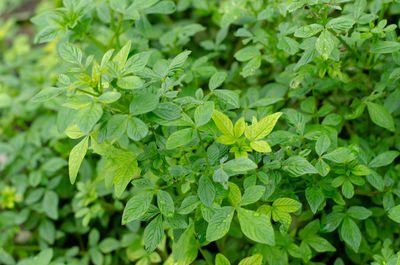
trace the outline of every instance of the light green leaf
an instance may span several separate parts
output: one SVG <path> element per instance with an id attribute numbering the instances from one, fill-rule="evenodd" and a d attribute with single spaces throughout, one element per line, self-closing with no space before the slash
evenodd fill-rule
<path id="1" fill-rule="evenodd" d="M 258 122 L 253 122 L 252 126 L 247 126 L 245 133 L 246 138 L 252 141 L 259 140 L 269 135 L 275 126 L 278 120 L 282 114 L 282 112 L 278 112 L 273 114 L 272 114 L 265 117 L 261 120 Z"/>
<path id="2" fill-rule="evenodd" d="M 236 172 L 244 172 L 252 170 L 257 168 L 257 166 L 253 161 L 246 157 L 240 157 L 229 161 L 223 165 L 223 169 L 226 170 Z"/>
<path id="3" fill-rule="evenodd" d="M 300 208 L 302 204 L 299 202 L 293 199 L 289 198 L 278 198 L 273 202 L 272 207 L 276 210 L 280 212 L 291 213 L 296 211 Z"/>
<path id="4" fill-rule="evenodd" d="M 194 116 L 195 123 L 198 127 L 203 125 L 209 122 L 213 114 L 214 110 L 214 102 L 208 101 L 207 101 L 200 105 L 198 106 L 195 111 Z"/>
<path id="5" fill-rule="evenodd" d="M 369 102 L 367 102 L 367 106 L 369 114 L 371 119 L 375 124 L 379 126 L 387 129 L 390 131 L 394 132 L 395 130 L 394 120 L 388 110 L 383 106 L 375 103 Z"/>
<path id="6" fill-rule="evenodd" d="M 231 265 L 230 261 L 223 255 L 220 253 L 219 252 L 216 256 L 215 261 L 215 265 Z"/>
<path id="7" fill-rule="evenodd" d="M 400 50 L 400 43 L 395 41 L 379 41 L 372 45 L 370 52 L 372 53 L 376 53 L 380 54 L 380 53 L 384 54 L 388 53 L 392 53 L 396 52 Z"/>
<path id="8" fill-rule="evenodd" d="M 354 160 L 356 157 L 354 153 L 355 152 L 350 149 L 345 147 L 342 147 L 338 148 L 329 153 L 322 156 L 323 158 L 331 161 L 337 163 L 345 163 Z"/>
<path id="9" fill-rule="evenodd" d="M 324 30 L 320 35 L 317 40 L 316 43 L 316 49 L 320 55 L 321 55 L 324 60 L 327 60 L 335 47 L 335 43 L 334 39 L 332 35 L 328 30 Z"/>
<path id="10" fill-rule="evenodd" d="M 187 128 L 175 132 L 170 135 L 166 143 L 166 148 L 169 149 L 173 149 L 184 146 L 185 145 L 192 141 L 196 135 L 194 132 L 193 128 Z"/>
<path id="11" fill-rule="evenodd" d="M 69 164 L 69 175 L 70 181 L 73 185 L 74 184 L 81 164 L 86 154 L 88 147 L 88 136 L 85 136 L 78 144 L 74 146 L 74 148 L 70 151 L 68 166 Z"/>
<path id="12" fill-rule="evenodd" d="M 127 76 L 122 78 L 117 81 L 117 85 L 121 88 L 125 89 L 129 89 L 129 90 L 141 88 L 143 86 L 143 82 L 140 77 L 134 76 Z"/>
<path id="13" fill-rule="evenodd" d="M 313 36 L 318 33 L 324 29 L 324 27 L 319 24 L 309 24 L 311 25 L 307 25 L 300 27 L 295 31 L 294 36 L 300 38 L 309 38 Z"/>
<path id="14" fill-rule="evenodd" d="M 297 156 L 291 156 L 291 157 L 284 161 L 282 167 L 283 165 L 283 170 L 286 171 L 295 176 L 301 176 L 307 174 L 316 174 L 318 173 L 316 169 L 303 157 Z"/>
<path id="15" fill-rule="evenodd" d="M 88 106 L 88 107 L 84 109 L 79 111 L 77 115 L 75 120 L 76 124 L 83 133 L 88 134 L 94 126 L 99 120 L 103 114 L 103 110 L 101 106 L 99 104 L 93 103 Z"/>
<path id="16" fill-rule="evenodd" d="M 107 123 L 107 138 L 110 139 L 119 139 L 125 132 L 127 127 L 127 123 L 128 121 L 126 116 L 122 114 L 115 114 L 117 115 L 113 115 Z"/>
<path id="17" fill-rule="evenodd" d="M 226 72 L 215 72 L 211 77 L 209 81 L 209 89 L 212 90 L 213 90 L 222 85 L 222 84 L 225 80 L 227 77 L 227 76 Z"/>
<path id="18" fill-rule="evenodd" d="M 272 150 L 270 146 L 266 141 L 260 140 L 258 141 L 254 141 L 250 142 L 250 147 L 257 152 L 263 152 L 267 153 L 272 151 Z"/>
<path id="19" fill-rule="evenodd" d="M 81 65 L 82 59 L 82 51 L 77 47 L 76 46 L 69 43 L 64 43 L 59 47 L 58 52 L 59 54 L 62 59 L 67 62 L 78 65 Z"/>
<path id="20" fill-rule="evenodd" d="M 168 67 L 168 71 L 175 71 L 179 68 L 181 68 L 187 59 L 191 52 L 187 50 L 182 52 L 172 59 Z"/>
<path id="21" fill-rule="evenodd" d="M 174 213 L 174 204 L 173 200 L 171 196 L 168 192 L 161 190 L 160 189 L 157 193 L 157 202 L 158 208 L 159 208 L 161 213 L 167 217 L 173 217 Z"/>
<path id="22" fill-rule="evenodd" d="M 241 62 L 250 60 L 261 55 L 259 49 L 258 49 L 254 46 L 248 46 L 244 48 L 243 48 L 234 54 L 235 59 Z"/>
<path id="23" fill-rule="evenodd" d="M 159 98 L 156 94 L 139 91 L 135 91 L 134 96 L 133 94 L 132 100 L 129 107 L 129 110 L 132 115 L 137 115 L 146 113 L 155 110 L 159 103 Z"/>
<path id="24" fill-rule="evenodd" d="M 374 168 L 376 168 L 386 166 L 391 164 L 392 162 L 393 164 L 394 159 L 399 156 L 400 153 L 397 151 L 387 151 L 382 153 L 377 156 L 369 163 L 369 167 Z"/>
<path id="25" fill-rule="evenodd" d="M 226 233 L 228 233 L 234 213 L 234 208 L 230 206 L 225 206 L 220 209 L 217 209 L 215 213 L 212 217 L 208 225 L 206 232 L 206 239 L 211 242 L 219 239 L 226 235 Z"/>
<path id="26" fill-rule="evenodd" d="M 125 67 L 126 62 L 131 48 L 131 41 L 128 41 L 120 50 L 114 57 L 112 61 L 117 63 L 118 65 L 118 70 L 122 71 Z"/>
<path id="27" fill-rule="evenodd" d="M 266 189 L 264 186 L 258 185 L 253 185 L 255 186 L 251 186 L 246 189 L 245 190 L 244 194 L 240 202 L 239 203 L 240 206 L 243 206 L 257 202 L 263 195 Z"/>
<path id="28" fill-rule="evenodd" d="M 212 115 L 212 118 L 219 130 L 222 134 L 226 135 L 233 136 L 233 124 L 231 120 L 224 114 L 221 112 L 215 109 Z"/>
<path id="29" fill-rule="evenodd" d="M 400 223 L 400 205 L 399 205 L 392 207 L 388 212 L 388 217 L 394 221 L 398 223 Z"/>
<path id="30" fill-rule="evenodd" d="M 137 220 L 143 216 L 147 211 L 150 206 L 153 197 L 153 193 L 151 192 L 146 192 L 136 195 L 134 195 L 127 203 L 124 209 L 122 217 L 122 224 L 124 225 L 132 221 Z"/>
<path id="31" fill-rule="evenodd" d="M 107 92 L 103 94 L 99 97 L 96 99 L 100 102 L 105 104 L 109 104 L 114 102 L 118 100 L 121 96 L 122 95 L 118 92 L 114 92 L 110 91 L 112 92 Z"/>
<path id="32" fill-rule="evenodd" d="M 240 261 L 238 265 L 261 265 L 263 260 L 263 256 L 261 254 L 257 254 L 250 257 L 244 258 L 244 259 Z"/>
<path id="33" fill-rule="evenodd" d="M 48 190 L 45 194 L 43 200 L 43 204 L 42 202 L 43 209 L 47 216 L 55 220 L 59 219 L 58 218 L 58 210 L 59 196 L 54 191 L 50 190 Z"/>
<path id="34" fill-rule="evenodd" d="M 127 124 L 127 136 L 131 139 L 135 141 L 139 141 L 145 137 L 148 133 L 148 128 L 146 124 L 141 120 L 135 117 L 131 117 L 133 118 L 128 119 Z"/>
<path id="35" fill-rule="evenodd" d="M 240 104 L 239 103 L 239 95 L 233 91 L 231 90 L 217 89 L 213 91 L 214 95 L 218 97 L 224 104 L 230 105 L 235 108 L 239 108 Z"/>
<path id="36" fill-rule="evenodd" d="M 32 101 L 35 102 L 43 102 L 47 101 L 56 97 L 65 91 L 65 88 L 63 87 L 48 87 L 42 90 L 32 98 Z"/>
<path id="37" fill-rule="evenodd" d="M 262 244 L 275 245 L 275 237 L 273 228 L 271 223 L 268 217 L 264 214 L 242 208 L 238 208 L 238 217 L 241 229 L 244 234 L 250 239 Z"/>

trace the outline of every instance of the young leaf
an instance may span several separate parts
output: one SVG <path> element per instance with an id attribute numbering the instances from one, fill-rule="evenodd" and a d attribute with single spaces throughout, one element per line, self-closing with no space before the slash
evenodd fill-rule
<path id="1" fill-rule="evenodd" d="M 215 109 L 212 115 L 212 118 L 218 128 L 222 134 L 226 135 L 233 136 L 233 124 L 231 120 L 225 115 L 219 111 Z"/>
<path id="2" fill-rule="evenodd" d="M 88 136 L 85 136 L 78 144 L 74 146 L 70 153 L 69 158 L 68 167 L 69 165 L 69 175 L 70 181 L 73 185 L 74 184 L 81 164 L 86 154 L 88 147 Z"/>
<path id="3" fill-rule="evenodd" d="M 293 199 L 289 198 L 279 198 L 274 201 L 272 205 L 273 208 L 280 212 L 291 213 L 296 211 L 300 208 L 302 204 L 299 202 Z"/>
<path id="4" fill-rule="evenodd" d="M 238 208 L 238 217 L 241 229 L 244 234 L 250 239 L 262 244 L 275 245 L 275 237 L 273 228 L 271 223 L 268 217 L 264 214 L 242 208 Z"/>
<path id="5" fill-rule="evenodd" d="M 244 258 L 244 259 L 240 261 L 238 265 L 261 265 L 263 260 L 263 256 L 261 254 L 257 254 L 250 257 Z"/>

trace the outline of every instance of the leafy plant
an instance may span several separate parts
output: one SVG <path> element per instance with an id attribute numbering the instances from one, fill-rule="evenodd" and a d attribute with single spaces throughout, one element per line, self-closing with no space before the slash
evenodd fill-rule
<path id="1" fill-rule="evenodd" d="M 3 211 L 0 215 L 0 262 L 7 264 L 214 264 L 218 265 L 239 264 L 400 264 L 400 216 L 399 117 L 400 111 L 398 18 L 400 2 L 388 0 L 325 1 L 169 0 L 64 0 L 60 1 L 42 1 L 31 21 L 37 32 L 32 45 L 27 36 L 9 31 L 21 27 L 10 18 L 0 29 L 2 86 L 0 96 L 1 126 L 0 163 L 3 176 L 0 181 L 0 200 Z"/>

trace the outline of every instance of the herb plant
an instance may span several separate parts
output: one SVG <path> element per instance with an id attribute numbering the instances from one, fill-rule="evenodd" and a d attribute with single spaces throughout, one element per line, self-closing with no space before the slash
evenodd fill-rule
<path id="1" fill-rule="evenodd" d="M 397 36 L 400 10 L 400 1 L 394 0 L 222 0 L 74 0 L 50 1 L 42 0 L 30 18 L 30 28 L 36 30 L 35 37 L 14 32 L 24 24 L 9 13 L 0 26 L 1 55 L 0 118 L 0 205 L 3 210 L 0 216 L 0 264 L 108 264 L 223 265 L 347 264 L 400 265 L 400 87 L 400 42 Z M 0 9 L 7 10 L 7 1 Z"/>

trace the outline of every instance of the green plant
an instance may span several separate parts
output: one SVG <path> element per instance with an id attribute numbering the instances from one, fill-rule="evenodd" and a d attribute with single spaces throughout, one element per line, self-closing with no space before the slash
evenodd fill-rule
<path id="1" fill-rule="evenodd" d="M 38 27 L 35 43 L 47 43 L 46 48 L 36 47 L 38 61 L 27 62 L 47 65 L 38 93 L 24 97 L 23 107 L 38 106 L 27 119 L 39 123 L 22 128 L 29 134 L 41 133 L 42 141 L 29 149 L 43 159 L 49 157 L 47 163 L 30 165 L 31 155 L 24 157 L 23 162 L 7 161 L 3 169 L 6 177 L 0 181 L 2 208 L 11 208 L 4 215 L 16 215 L 15 207 L 29 209 L 23 221 L 0 226 L 8 231 L 9 239 L 2 239 L 0 261 L 11 265 L 13 257 L 29 264 L 35 259 L 44 259 L 43 264 L 235 264 L 400 264 L 400 247 L 399 116 L 400 112 L 399 65 L 400 44 L 396 33 L 400 3 L 389 0 L 315 0 L 311 1 L 172 0 L 65 0 L 30 19 Z M 12 126 L 22 123 L 20 117 L 1 118 L 4 140 L 17 139 L 0 147 L 8 157 L 25 153 L 12 148 L 21 142 Z M 32 239 L 40 253 L 15 248 L 8 243 L 15 234 L 12 229 L 27 223 L 28 230 L 39 232 Z M 13 113 L 11 101 L 16 95 L 8 90 L 19 85 L 9 82 L 0 96 L 1 113 Z M 44 194 L 37 196 L 43 208 L 36 213 L 28 197 L 42 189 Z M 6 65 L 12 55 L 4 54 L 2 71 L 13 75 L 18 67 Z M 15 174 L 23 174 L 24 190 L 10 179 Z M 60 59 L 42 58 L 47 51 L 52 54 L 57 53 Z M 17 77 L 18 82 L 32 83 L 32 77 Z M 7 53 L 23 51 L 21 44 Z M 76 249 L 66 252 L 71 243 Z"/>

